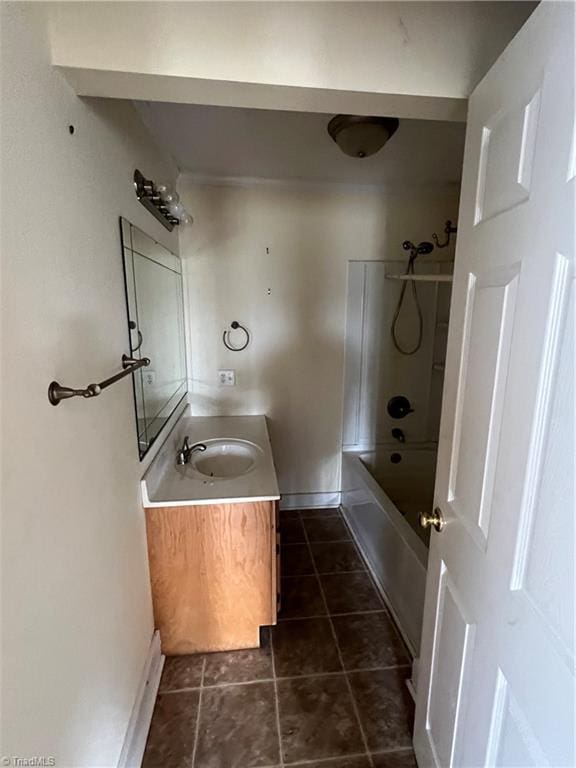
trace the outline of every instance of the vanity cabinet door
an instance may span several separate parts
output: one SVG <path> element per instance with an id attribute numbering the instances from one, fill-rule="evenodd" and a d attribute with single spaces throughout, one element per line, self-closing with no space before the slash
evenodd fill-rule
<path id="1" fill-rule="evenodd" d="M 214 505 L 189 506 L 146 509 L 147 536 L 155 623 L 160 632 L 163 653 L 170 655 L 259 647 L 260 627 L 276 623 L 277 582 L 278 576 L 276 554 L 276 510 L 274 501 Z"/>

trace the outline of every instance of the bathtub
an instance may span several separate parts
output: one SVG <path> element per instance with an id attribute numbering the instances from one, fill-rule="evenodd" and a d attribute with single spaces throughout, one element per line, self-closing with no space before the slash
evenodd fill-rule
<path id="1" fill-rule="evenodd" d="M 342 503 L 343 513 L 396 621 L 414 657 L 418 657 L 423 613 L 428 551 L 429 533 L 418 526 L 418 513 L 432 508 L 436 457 L 436 445 L 424 444 L 416 447 L 395 445 L 370 451 L 344 451 L 342 458 Z"/>

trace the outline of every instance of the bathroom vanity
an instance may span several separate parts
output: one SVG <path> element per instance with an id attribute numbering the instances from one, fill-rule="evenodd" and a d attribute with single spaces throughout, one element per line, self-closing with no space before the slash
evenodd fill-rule
<path id="1" fill-rule="evenodd" d="M 278 488 L 265 417 L 185 417 L 175 427 L 142 481 L 155 623 L 160 632 L 163 652 L 169 655 L 258 647 L 260 626 L 276 623 L 279 569 L 278 558 Z M 186 436 L 191 446 L 200 445 L 200 449 L 192 452 L 187 463 L 178 466 L 177 458 Z"/>

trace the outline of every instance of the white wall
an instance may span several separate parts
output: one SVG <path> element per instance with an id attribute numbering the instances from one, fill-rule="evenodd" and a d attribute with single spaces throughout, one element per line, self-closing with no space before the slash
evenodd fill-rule
<path id="1" fill-rule="evenodd" d="M 436 96 L 466 98 L 532 9 L 534 4 L 511 2 L 274 2 L 202 2 L 196 3 L 140 2 L 129 3 L 65 2 L 54 4 L 52 39 L 55 64 L 70 66 L 86 65 L 89 60 L 91 68 L 173 75 L 227 81 Z"/>
<path id="2" fill-rule="evenodd" d="M 131 381 L 127 378 L 92 401 L 77 399 L 52 407 L 47 400 L 47 387 L 52 378 L 68 385 L 82 386 L 118 371 L 121 354 L 128 349 L 118 218 L 121 214 L 174 250 L 178 243 L 135 199 L 131 178 L 135 166 L 154 178 L 174 178 L 175 170 L 158 152 L 129 104 L 81 101 L 50 65 L 44 3 L 2 3 L 2 402 L 2 755 L 54 755 L 57 766 L 116 766 L 153 628 L 143 517 L 137 484 L 142 470 L 137 457 Z"/>
<path id="3" fill-rule="evenodd" d="M 194 214 L 195 224 L 181 233 L 181 250 L 186 278 L 192 367 L 192 412 L 198 415 L 264 413 L 270 416 L 273 447 L 282 494 L 327 493 L 340 490 L 339 472 L 342 422 L 346 284 L 348 260 L 390 258 L 392 254 L 406 256 L 400 245 L 404 239 L 429 239 L 433 231 L 441 232 L 446 218 L 457 219 L 457 196 L 455 191 L 436 189 L 393 195 L 370 190 L 260 184 L 249 186 L 199 186 L 182 176 L 179 189 L 186 208 Z M 245 323 L 252 333 L 252 343 L 245 352 L 235 353 L 225 350 L 220 337 L 232 319 Z M 237 374 L 236 388 L 217 386 L 217 369 L 234 368 Z"/>
<path id="4" fill-rule="evenodd" d="M 78 93 L 140 99 L 324 112 L 345 112 L 464 120 L 467 96 L 534 8 L 534 3 L 508 2 L 157 2 L 131 3 L 65 2 L 54 4 L 52 32 L 53 62 L 63 67 Z M 382 98 L 373 100 L 358 98 L 358 94 L 376 94 Z"/>

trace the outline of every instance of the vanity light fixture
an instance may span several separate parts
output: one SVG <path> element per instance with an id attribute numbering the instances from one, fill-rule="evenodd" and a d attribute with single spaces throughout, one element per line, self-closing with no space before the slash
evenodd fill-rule
<path id="1" fill-rule="evenodd" d="M 137 168 L 134 173 L 134 184 L 136 196 L 146 209 L 156 217 L 170 232 L 175 225 L 181 225 L 193 223 L 193 219 L 187 212 L 182 204 L 176 191 L 166 184 L 157 184 L 150 179 L 146 179 Z"/>

